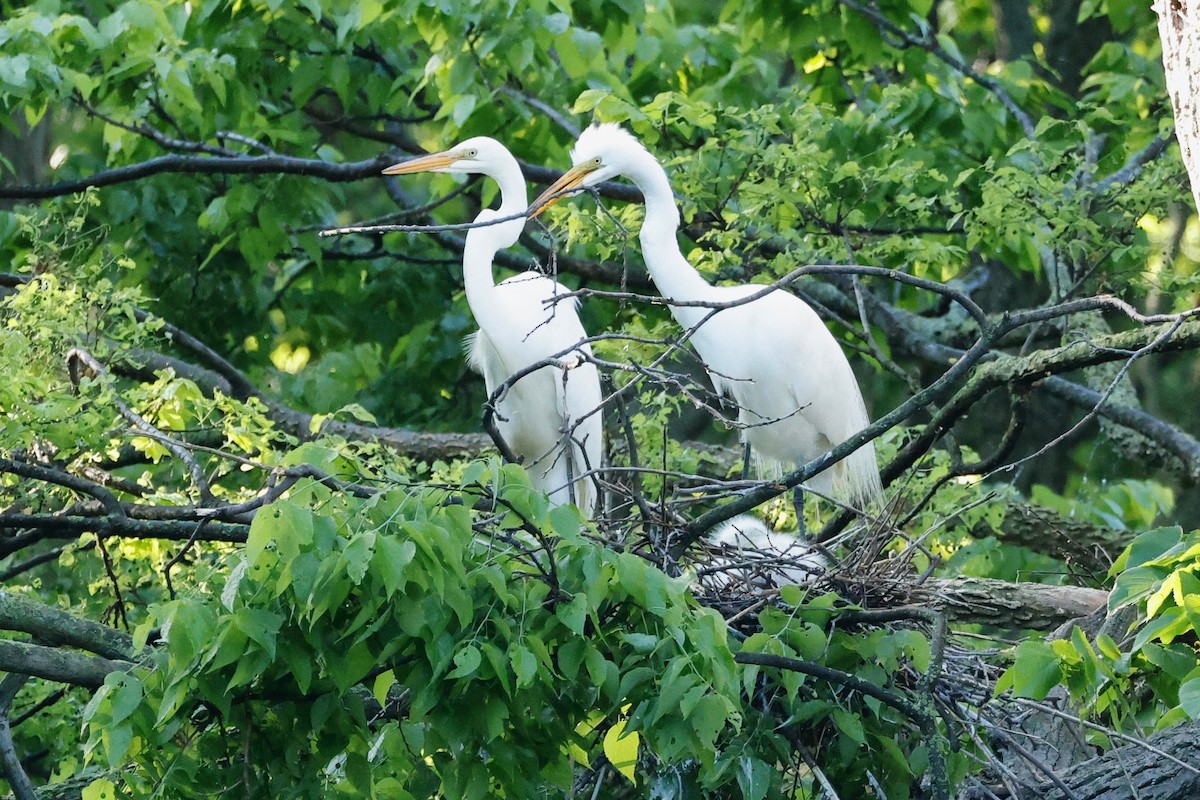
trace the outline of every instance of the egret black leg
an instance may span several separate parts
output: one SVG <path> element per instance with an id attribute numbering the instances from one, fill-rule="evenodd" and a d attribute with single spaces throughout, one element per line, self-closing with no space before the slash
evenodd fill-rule
<path id="1" fill-rule="evenodd" d="M 801 538 L 807 535 L 804 513 L 804 491 L 802 486 L 796 485 L 792 491 L 792 497 L 794 509 L 797 517 L 798 529 L 797 533 Z"/>
<path id="2" fill-rule="evenodd" d="M 742 480 L 750 480 L 751 446 L 747 441 L 743 446 Z"/>

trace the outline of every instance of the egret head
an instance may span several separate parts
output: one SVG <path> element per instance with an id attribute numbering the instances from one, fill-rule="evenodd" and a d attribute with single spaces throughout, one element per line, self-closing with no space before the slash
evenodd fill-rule
<path id="1" fill-rule="evenodd" d="M 579 137 L 571 152 L 573 167 L 538 197 L 530 207 L 530 216 L 536 216 L 573 190 L 590 187 L 619 175 L 625 175 L 643 159 L 652 158 L 641 143 L 631 134 L 613 122 L 591 125 Z"/>
<path id="2" fill-rule="evenodd" d="M 419 157 L 393 165 L 383 170 L 383 174 L 394 175 L 422 172 L 480 173 L 494 176 L 510 163 L 516 167 L 516 161 L 506 148 L 497 141 L 489 137 L 472 137 L 447 150 Z"/>

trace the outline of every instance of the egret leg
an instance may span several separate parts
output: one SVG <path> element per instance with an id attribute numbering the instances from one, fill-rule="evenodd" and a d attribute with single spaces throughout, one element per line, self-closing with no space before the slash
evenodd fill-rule
<path id="1" fill-rule="evenodd" d="M 749 442 L 745 442 L 743 448 L 742 480 L 750 480 L 751 446 Z"/>
<path id="2" fill-rule="evenodd" d="M 802 486 L 798 485 L 792 489 L 792 500 L 797 519 L 798 529 L 796 534 L 800 537 L 805 537 L 807 532 L 804 514 L 804 491 Z"/>

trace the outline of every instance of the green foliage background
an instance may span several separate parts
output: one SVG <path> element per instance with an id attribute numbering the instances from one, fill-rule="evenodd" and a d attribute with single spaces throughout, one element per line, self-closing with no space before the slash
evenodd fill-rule
<path id="1" fill-rule="evenodd" d="M 0 148 L 0 196 L 21 201 L 0 214 L 0 260 L 14 276 L 0 302 L 0 455 L 35 454 L 80 474 L 107 469 L 122 500 L 185 513 L 207 499 L 163 440 L 131 433 L 124 409 L 203 448 L 195 453 L 217 503 L 250 503 L 287 475 L 289 489 L 254 515 L 245 543 L 81 536 L 4 552 L 6 571 L 33 554 L 54 557 L 13 577 L 4 588 L 136 631 L 140 662 L 93 693 L 35 681 L 21 694 L 21 708 L 43 707 L 17 728 L 40 780 L 83 779 L 85 798 L 211 796 L 212 787 L 268 797 L 567 797 L 603 784 L 607 796 L 815 797 L 817 777 L 794 743 L 819 741 L 822 775 L 848 797 L 881 785 L 890 799 L 928 794 L 931 763 L 956 782 L 979 769 L 972 745 L 951 753 L 947 729 L 813 675 L 735 663 L 738 652 L 807 660 L 909 697 L 937 662 L 919 629 L 831 624 L 852 602 L 790 589 L 745 632 L 695 600 L 688 571 L 668 578 L 641 528 L 604 538 L 563 508 L 551 513 L 518 469 L 489 460 L 411 460 L 372 442 L 287 428 L 261 397 L 204 387 L 203 375 L 145 368 L 145 350 L 180 355 L 176 327 L 206 342 L 275 400 L 307 412 L 437 432 L 476 430 L 484 388 L 462 361 L 461 338 L 474 328 L 462 292 L 457 233 L 318 239 L 320 229 L 363 222 L 461 222 L 494 200 L 494 186 L 439 176 L 385 183 L 382 166 L 475 135 L 495 135 L 530 167 L 567 168 L 572 130 L 594 118 L 625 123 L 667 165 L 685 220 L 684 252 L 710 280 L 769 283 L 805 264 L 867 264 L 966 289 L 992 315 L 1111 292 L 1146 312 L 1175 313 L 1196 306 L 1200 237 L 1175 148 L 1137 163 L 1171 128 L 1152 11 L 1130 2 L 1029 4 L 1037 41 L 1006 54 L 991 3 L 701 3 L 545 0 L 529 2 L 62 2 L 0 3 L 0 123 L 23 141 L 42 137 L 50 158 L 32 165 L 33 147 Z M 1101 424 L 1041 453 L 1066 406 L 1041 405 L 1014 455 L 1038 457 L 981 485 L 958 468 L 994 446 L 1006 406 L 991 396 L 906 478 L 914 496 L 947 483 L 903 528 L 930 548 L 914 562 L 944 574 L 1117 586 L 1111 602 L 1152 621 L 1132 642 L 1005 632 L 1001 687 L 1035 699 L 1064 686 L 1086 712 L 1117 730 L 1152 729 L 1200 717 L 1195 649 L 1196 504 L 1168 458 L 1138 458 Z M 556 209 L 552 238 L 530 231 L 508 268 L 560 252 L 560 280 L 587 288 L 644 287 L 636 204 L 578 202 Z M 906 339 L 861 326 L 850 284 L 810 277 L 794 288 L 823 307 L 849 350 L 876 416 L 895 406 L 944 367 Z M 667 437 L 731 445 L 732 433 L 657 386 L 644 388 L 633 411 L 634 442 L 680 474 L 712 469 L 713 458 Z M 1080 575 L 1057 548 L 1020 546 L 999 537 L 1006 502 L 1030 502 L 1112 531 L 1113 572 Z M 1196 360 L 1188 353 L 1138 361 L 1120 397 L 1195 435 Z M 917 336 L 962 350 L 973 340 L 967 315 L 914 284 L 862 279 Z M 592 297 L 583 307 L 586 328 L 654 339 L 674 330 L 661 306 Z M 74 508 L 79 498 L 65 486 L 25 482 L 0 474 L 0 508 L 29 514 Z M 1134 326 L 1111 314 L 1047 325 L 1001 347 L 1014 354 Z M 596 345 L 611 360 L 644 360 L 656 347 L 620 339 Z M 921 435 L 924 417 L 879 441 L 888 456 Z M 87 350 L 110 370 L 72 375 L 71 348 Z M 662 501 L 682 482 L 648 474 L 643 487 Z M 1114 374 L 1097 368 L 1071 377 L 1101 392 Z M 1065 7 L 1083 32 L 1073 40 L 1058 20 Z"/>

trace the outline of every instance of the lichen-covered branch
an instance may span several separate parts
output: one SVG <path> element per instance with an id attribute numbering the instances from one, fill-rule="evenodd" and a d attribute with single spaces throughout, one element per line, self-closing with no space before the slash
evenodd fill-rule
<path id="1" fill-rule="evenodd" d="M 77 686 L 100 687 L 109 673 L 130 669 L 130 662 L 112 660 L 97 656 L 87 655 L 57 648 L 0 639 L 0 671 L 28 675 Z"/>
<path id="2" fill-rule="evenodd" d="M 110 659 L 128 659 L 132 652 L 132 640 L 128 635 L 110 627 L 31 600 L 7 591 L 0 590 L 0 629 L 26 633 L 47 644 L 61 644 L 85 650 Z"/>
<path id="3" fill-rule="evenodd" d="M 1009 629 L 1050 630 L 1067 620 L 1088 615 L 1106 604 L 1108 593 L 1102 590 L 1075 586 L 1060 586 L 1022 582 L 960 577 L 952 579 L 931 579 L 908 590 L 911 603 L 942 611 L 950 620 L 961 623 L 980 624 Z"/>

